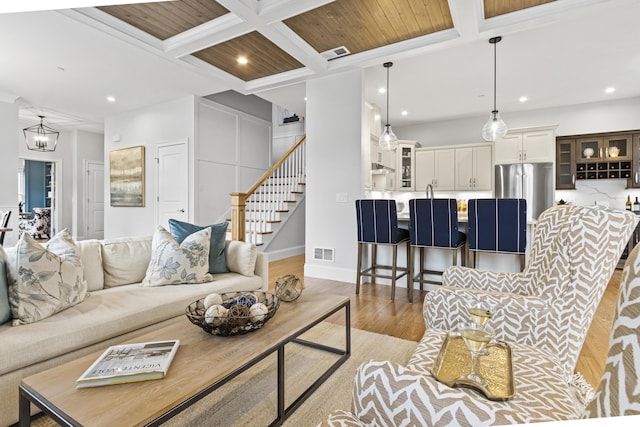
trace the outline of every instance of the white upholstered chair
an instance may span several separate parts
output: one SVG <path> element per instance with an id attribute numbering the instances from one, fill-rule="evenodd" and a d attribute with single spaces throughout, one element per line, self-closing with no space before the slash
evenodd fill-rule
<path id="1" fill-rule="evenodd" d="M 356 374 L 353 392 L 352 412 L 335 411 L 323 425 L 330 426 L 393 426 L 397 425 L 460 426 L 477 426 L 515 424 L 588 418 L 640 415 L 640 244 L 631 253 L 626 263 L 620 287 L 605 369 L 594 398 L 593 390 L 578 376 L 572 376 L 564 370 L 563 364 L 553 354 L 541 349 L 522 344 L 512 344 L 513 364 L 516 393 L 512 399 L 504 401 L 490 401 L 474 390 L 463 388 L 451 388 L 435 380 L 429 371 L 446 333 L 428 328 L 417 350 L 407 366 L 399 366 L 390 362 L 368 362 L 360 366 Z"/>
<path id="2" fill-rule="evenodd" d="M 541 214 L 535 227 L 529 258 L 525 269 L 518 273 L 498 273 L 463 267 L 449 267 L 443 275 L 443 286 L 426 295 L 423 309 L 427 329 L 449 330 L 468 319 L 467 306 L 478 305 L 495 310 L 490 325 L 500 340 L 538 346 L 558 356 L 568 371 L 573 371 L 590 325 L 601 298 L 638 221 L 636 215 L 625 211 L 616 211 L 600 208 L 566 205 L 552 207 Z"/>

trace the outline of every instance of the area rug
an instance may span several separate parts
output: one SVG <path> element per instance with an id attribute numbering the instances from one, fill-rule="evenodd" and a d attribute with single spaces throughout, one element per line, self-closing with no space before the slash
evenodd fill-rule
<path id="1" fill-rule="evenodd" d="M 168 427 L 243 426 L 259 427 L 269 425 L 276 417 L 276 356 L 272 355 L 163 425 Z M 351 406 L 351 390 L 355 371 L 360 364 L 369 360 L 390 360 L 404 365 L 416 349 L 418 343 L 356 329 L 351 329 L 352 353 L 350 358 L 285 421 L 284 426 L 315 426 L 326 419 L 329 414 L 337 409 L 349 410 Z M 336 355 L 294 344 L 286 347 L 286 403 L 289 404 L 337 359 Z M 337 347 L 344 347 L 344 327 L 324 322 L 305 334 L 302 338 Z M 36 416 L 31 425 L 37 427 L 55 427 L 55 423 L 46 416 Z"/>

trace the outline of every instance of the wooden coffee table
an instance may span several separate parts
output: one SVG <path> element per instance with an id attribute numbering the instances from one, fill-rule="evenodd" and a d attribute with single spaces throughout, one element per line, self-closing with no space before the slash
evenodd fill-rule
<path id="1" fill-rule="evenodd" d="M 19 388 L 20 398 L 20 426 L 30 426 L 30 404 L 36 405 L 61 425 L 74 426 L 157 426 L 179 413 L 273 353 L 277 353 L 277 416 L 271 425 L 279 425 L 296 409 L 351 355 L 350 325 L 350 302 L 348 297 L 308 292 L 292 303 L 281 303 L 277 314 L 259 330 L 245 335 L 230 337 L 211 336 L 193 324 L 184 316 L 175 319 L 170 325 L 128 341 L 133 342 L 180 339 L 180 346 L 165 379 L 76 390 L 76 380 L 103 351 L 98 352 L 23 379 Z M 285 408 L 285 346 L 289 343 L 297 343 L 341 355 L 330 367 L 289 406 Z M 335 313 L 345 309 L 345 349 L 336 348 L 298 338 L 302 334 Z"/>

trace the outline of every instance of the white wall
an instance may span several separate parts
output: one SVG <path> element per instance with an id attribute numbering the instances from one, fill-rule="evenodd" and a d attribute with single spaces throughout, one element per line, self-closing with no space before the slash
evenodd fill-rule
<path id="1" fill-rule="evenodd" d="M 104 157 L 105 165 L 105 238 L 147 235 L 153 234 L 155 228 L 156 190 L 156 164 L 155 159 L 156 145 L 181 140 L 188 140 L 190 161 L 189 172 L 189 188 L 193 189 L 194 184 L 193 173 L 193 151 L 195 112 L 195 97 L 190 96 L 115 116 L 105 119 Z M 141 145 L 145 146 L 145 207 L 111 207 L 110 202 L 108 157 L 111 150 L 126 148 Z M 190 220 L 193 220 L 194 211 L 193 192 L 191 189 L 189 196 L 189 204 Z M 119 138 L 119 142 L 114 142 L 114 137 Z"/>
<path id="2" fill-rule="evenodd" d="M 640 129 L 640 97 L 612 101 L 577 105 L 513 113 L 500 111 L 502 117 L 510 128 L 516 128 L 549 125 L 559 125 L 556 132 L 558 136 L 586 133 L 593 133 L 623 130 Z M 478 143 L 484 142 L 481 136 L 481 130 L 488 116 L 484 116 L 436 122 L 429 122 L 405 126 L 394 126 L 394 131 L 400 139 L 418 140 L 422 146 L 433 146 Z"/>
<path id="3" fill-rule="evenodd" d="M 76 130 L 73 133 L 74 144 L 75 148 L 73 158 L 73 190 L 71 194 L 72 208 L 72 227 L 74 239 L 79 240 L 84 240 L 86 229 L 84 214 L 85 180 L 85 167 L 88 162 L 104 163 L 104 135 L 102 134 Z"/>
<path id="4" fill-rule="evenodd" d="M 279 107 L 272 103 L 273 142 L 272 140 L 272 156 L 275 162 L 283 156 L 289 148 L 291 148 L 305 133 L 305 121 L 291 123 L 280 125 L 278 114 Z"/>
<path id="5" fill-rule="evenodd" d="M 305 276 L 319 277 L 350 282 L 355 282 L 357 243 L 355 208 L 354 201 L 362 196 L 363 188 L 361 165 L 361 145 L 364 114 L 363 73 L 360 69 L 307 81 L 307 127 L 306 246 Z M 335 262 L 312 260 L 314 247 L 333 248 Z M 336 203 L 336 193 L 348 193 L 348 203 Z"/>
<path id="6" fill-rule="evenodd" d="M 230 108 L 206 99 L 199 99 L 197 110 L 197 131 L 195 152 L 196 199 L 196 208 L 195 223 L 206 224 L 223 221 L 230 217 L 230 192 L 246 192 L 264 173 L 272 165 L 271 152 L 271 140 L 272 126 L 270 122 Z"/>
<path id="7" fill-rule="evenodd" d="M 11 210 L 12 212 L 9 224 L 9 228 L 13 228 L 14 231 L 5 234 L 4 246 L 12 246 L 17 242 L 18 216 L 18 198 L 17 194 L 18 190 L 18 148 L 19 142 L 16 130 L 19 126 L 18 113 L 18 108 L 17 104 L 13 102 L 13 96 L 8 98 L 0 98 L 0 146 L 2 155 L 0 157 L 0 201 L 0 210 Z"/>

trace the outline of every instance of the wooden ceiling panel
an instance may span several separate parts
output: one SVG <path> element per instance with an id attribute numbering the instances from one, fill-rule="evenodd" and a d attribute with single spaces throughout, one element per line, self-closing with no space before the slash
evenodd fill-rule
<path id="1" fill-rule="evenodd" d="M 447 0 L 370 0 L 365 2 L 361 0 L 336 0 L 336 1 L 283 21 L 287 25 L 317 51 L 322 52 L 344 45 L 351 53 L 357 53 L 394 43 L 452 28 L 453 23 Z"/>
<path id="2" fill-rule="evenodd" d="M 281 49 L 261 34 L 255 31 L 237 38 L 215 45 L 194 53 L 192 55 L 245 81 L 248 81 L 304 67 L 301 63 Z M 238 56 L 244 56 L 248 59 L 248 63 L 243 65 L 237 62 Z"/>
<path id="3" fill-rule="evenodd" d="M 161 40 L 165 40 L 173 36 L 229 13 L 229 11 L 214 0 L 178 0 L 176 1 L 132 4 L 100 7 L 97 8 Z"/>
<path id="4" fill-rule="evenodd" d="M 556 1 L 557 0 L 483 0 L 484 4 L 484 15 L 486 19 L 525 9 Z"/>

